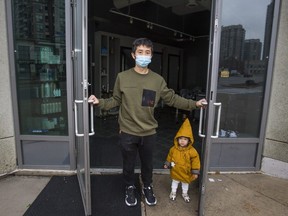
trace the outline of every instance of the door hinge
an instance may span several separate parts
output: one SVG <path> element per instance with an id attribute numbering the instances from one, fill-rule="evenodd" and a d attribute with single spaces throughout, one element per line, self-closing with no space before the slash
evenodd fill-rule
<path id="1" fill-rule="evenodd" d="M 76 4 L 76 0 L 72 0 L 70 1 L 71 7 L 76 7 L 77 3 Z"/>
<path id="2" fill-rule="evenodd" d="M 215 19 L 214 30 L 214 32 L 217 32 L 218 30 L 218 19 L 219 18 Z"/>
<path id="3" fill-rule="evenodd" d="M 75 58 L 75 54 L 76 56 L 75 51 L 76 50 L 71 50 L 71 57 L 73 61 Z"/>

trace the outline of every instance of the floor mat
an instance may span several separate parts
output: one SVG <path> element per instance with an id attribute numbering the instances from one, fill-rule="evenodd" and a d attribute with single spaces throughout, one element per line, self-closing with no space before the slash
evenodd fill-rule
<path id="1" fill-rule="evenodd" d="M 65 215 L 78 216 L 84 215 L 84 208 L 82 202 L 77 176 L 74 176 L 65 177 L 61 176 L 53 176 L 46 186 L 41 192 L 25 213 L 24 216 L 53 216 L 51 215 L 60 216 L 67 216 Z"/>
<path id="2" fill-rule="evenodd" d="M 95 175 L 91 176 L 92 203 L 93 203 L 92 207 L 92 211 L 93 215 L 102 216 L 141 216 L 141 203 L 140 205 L 141 198 L 139 178 L 139 174 L 135 174 L 136 183 L 135 185 L 138 190 L 137 195 L 138 202 L 136 206 L 132 207 L 127 207 L 124 200 L 125 192 L 123 182 L 122 175 Z"/>
<path id="3" fill-rule="evenodd" d="M 47 185 L 38 196 L 25 213 L 24 216 L 73 216 L 85 216 L 77 176 L 62 177 L 58 176 L 53 176 Z M 122 175 L 93 175 L 91 178 L 91 185 L 92 215 L 103 216 L 127 216 L 131 215 L 136 216 L 141 216 L 140 193 L 139 189 L 137 193 L 138 203 L 135 207 L 126 207 L 124 200 L 124 189 Z M 136 182 L 136 187 L 140 189 L 139 176 L 137 173 L 135 176 Z"/>

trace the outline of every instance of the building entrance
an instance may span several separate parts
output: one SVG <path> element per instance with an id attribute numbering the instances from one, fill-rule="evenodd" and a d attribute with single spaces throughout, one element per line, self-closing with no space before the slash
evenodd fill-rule
<path id="1" fill-rule="evenodd" d="M 55 1 L 33 1 L 25 2 L 16 0 L 7 1 L 9 17 L 8 21 L 13 27 L 9 33 L 14 37 L 9 48 L 15 52 L 12 58 L 12 81 L 15 88 L 12 93 L 16 125 L 15 133 L 19 168 L 40 169 L 77 169 L 83 192 L 82 192 L 87 214 L 89 214 L 89 192 L 90 166 L 103 171 L 116 169 L 121 171 L 122 159 L 117 142 L 118 138 L 117 108 L 106 112 L 95 108 L 93 115 L 85 111 L 89 109 L 87 98 L 92 93 L 101 98 L 112 97 L 115 79 L 118 73 L 134 65 L 130 53 L 132 41 L 136 38 L 143 37 L 150 38 L 154 43 L 154 53 L 150 69 L 164 77 L 168 86 L 183 97 L 195 99 L 206 97 L 208 101 L 208 107 L 201 119 L 199 111 L 187 112 L 168 107 L 162 103 L 157 104 L 154 117 L 159 121 L 158 136 L 154 154 L 154 168 L 161 170 L 174 136 L 185 117 L 190 118 L 196 139 L 195 146 L 201 155 L 204 169 L 214 171 L 259 171 L 266 121 L 272 66 L 270 60 L 271 36 L 275 28 L 275 19 L 274 8 L 280 1 L 262 0 L 183 1 L 139 0 L 124 1 L 119 0 L 95 1 L 71 1 Z M 94 126 L 96 134 L 88 139 L 90 131 Z M 200 136 L 196 135 L 202 119 L 200 130 Z M 95 117 L 95 121 L 89 120 L 91 116 Z"/>
<path id="2" fill-rule="evenodd" d="M 269 62 L 267 57 L 269 52 L 274 4 L 274 1 L 267 0 L 265 4 L 261 1 L 256 0 L 249 4 L 239 1 L 219 1 L 219 15 L 216 20 L 221 26 L 216 23 L 218 34 L 218 42 L 219 46 L 213 49 L 213 40 L 210 27 L 215 19 L 211 9 L 211 1 L 196 1 L 193 7 L 185 1 L 126 1 L 112 0 L 100 5 L 94 1 L 89 1 L 90 33 L 88 37 L 92 48 L 90 61 L 91 93 L 103 98 L 112 96 L 114 83 L 118 72 L 134 66 L 130 53 L 133 40 L 138 37 L 149 37 L 155 44 L 155 53 L 152 59 L 151 69 L 163 76 L 169 88 L 173 88 L 178 94 L 188 98 L 198 99 L 203 96 L 208 98 L 211 93 L 216 102 L 222 104 L 222 111 L 218 129 L 215 125 L 213 134 L 219 134 L 219 139 L 212 139 L 211 156 L 209 164 L 210 170 L 220 171 L 251 170 L 259 170 L 262 147 L 262 141 L 265 126 L 261 123 L 266 121 L 264 105 L 267 100 L 266 94 L 268 86 L 267 79 L 269 73 L 268 68 Z M 95 129 L 99 129 L 90 145 L 98 157 L 91 152 L 91 161 L 92 167 L 104 167 L 117 168 L 121 167 L 121 159 L 119 155 L 110 160 L 101 153 L 106 152 L 118 152 L 116 142 L 118 133 L 117 118 L 117 109 L 104 112 L 95 110 Z M 155 151 L 155 168 L 161 169 L 167 152 L 172 143 L 173 137 L 178 127 L 177 123 L 181 122 L 184 115 L 192 119 L 194 129 L 197 130 L 199 125 L 199 111 L 188 113 L 159 104 L 156 109 L 155 118 L 159 121 L 158 140 Z M 201 153 L 202 140 L 199 136 L 195 144 Z M 261 8 L 261 13 L 254 15 L 255 8 Z M 209 93 L 211 83 L 215 84 L 215 89 Z M 256 17 L 258 21 L 257 28 L 253 28 Z M 212 65 L 212 54 L 217 56 Z M 218 114 L 216 106 L 213 116 Z M 238 6 L 243 8 L 240 13 Z M 111 146 L 115 151 L 108 150 Z M 92 145 L 99 142 L 104 144 Z M 231 18 L 231 14 L 238 15 Z M 250 20 L 246 17 L 255 17 Z"/>

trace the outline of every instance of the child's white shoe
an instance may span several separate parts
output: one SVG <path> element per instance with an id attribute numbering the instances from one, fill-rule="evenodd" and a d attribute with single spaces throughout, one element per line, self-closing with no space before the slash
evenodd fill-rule
<path id="1" fill-rule="evenodd" d="M 190 198 L 188 194 L 187 193 L 183 193 L 182 196 L 185 202 L 189 203 L 190 202 Z"/>
<path id="2" fill-rule="evenodd" d="M 172 201 L 176 200 L 176 193 L 175 192 L 171 192 L 169 196 L 169 197 Z"/>

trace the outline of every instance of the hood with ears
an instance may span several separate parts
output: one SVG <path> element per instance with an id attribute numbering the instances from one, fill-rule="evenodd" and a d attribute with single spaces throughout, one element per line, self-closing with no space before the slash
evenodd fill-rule
<path id="1" fill-rule="evenodd" d="M 178 143 L 177 138 L 182 136 L 187 137 L 190 139 L 190 143 L 192 143 L 189 145 L 193 145 L 194 141 L 194 139 L 192 131 L 192 127 L 188 118 L 185 119 L 185 120 L 178 131 L 174 139 L 174 145 L 177 146 L 178 146 Z"/>

